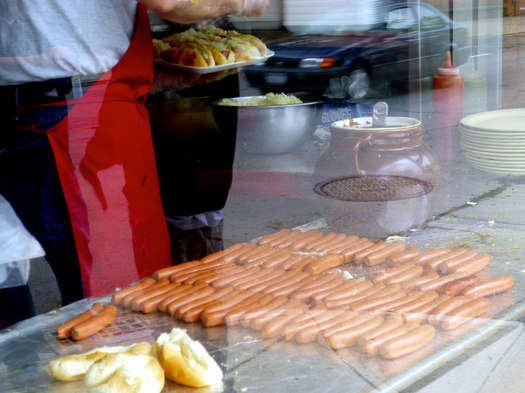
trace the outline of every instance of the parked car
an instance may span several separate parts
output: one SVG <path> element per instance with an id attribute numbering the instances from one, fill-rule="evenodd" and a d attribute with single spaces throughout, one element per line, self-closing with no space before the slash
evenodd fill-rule
<path id="1" fill-rule="evenodd" d="M 258 88 L 265 92 L 282 92 L 305 91 L 320 93 L 330 98 L 355 99 L 365 98 L 372 88 L 383 84 L 436 75 L 438 67 L 444 66 L 447 51 L 451 51 L 454 66 L 458 66 L 467 62 L 471 53 L 470 36 L 467 25 L 451 20 L 448 16 L 425 2 L 383 2 L 378 22 L 363 29 L 361 24 L 357 30 L 352 22 L 360 14 L 351 3 L 332 7 L 321 15 L 312 16 L 313 23 L 302 32 L 267 45 L 275 54 L 264 63 L 245 67 L 245 74 L 251 86 Z M 345 26 L 332 21 L 341 19 L 342 14 L 350 22 Z"/>

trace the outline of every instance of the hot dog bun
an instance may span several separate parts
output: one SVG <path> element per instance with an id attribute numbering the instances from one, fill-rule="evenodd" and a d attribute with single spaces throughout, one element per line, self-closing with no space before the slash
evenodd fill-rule
<path id="1" fill-rule="evenodd" d="M 133 355 L 143 354 L 148 355 L 152 353 L 152 347 L 150 343 L 142 342 L 128 346 L 98 347 L 82 354 L 70 355 L 65 356 L 55 359 L 50 362 L 47 370 L 49 375 L 61 381 L 73 381 L 83 379 L 89 368 L 96 362 L 105 358 L 108 354 L 115 353 L 127 353 Z"/>
<path id="2" fill-rule="evenodd" d="M 190 338 L 187 334 L 185 329 L 174 328 L 170 333 L 164 333 L 159 336 L 154 345 L 154 351 L 158 359 L 168 378 L 175 382 L 185 385 L 195 387 L 202 387 L 216 384 L 222 381 L 223 376 L 223 372 L 215 361 L 208 353 L 201 343 Z"/>
<path id="3" fill-rule="evenodd" d="M 123 353 L 113 353 L 108 355 L 91 366 L 88 370 L 85 376 L 84 381 L 90 393 L 160 393 L 164 386 L 165 380 L 165 374 L 157 359 L 150 355 Z"/>

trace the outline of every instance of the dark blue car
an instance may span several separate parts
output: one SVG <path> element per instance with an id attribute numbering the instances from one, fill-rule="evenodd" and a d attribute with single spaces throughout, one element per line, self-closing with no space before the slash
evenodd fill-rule
<path id="1" fill-rule="evenodd" d="M 330 26 L 330 20 L 341 20 L 341 15 L 346 12 L 350 21 L 355 13 L 351 4 L 335 7 L 316 17 L 316 25 L 305 29 L 304 34 L 296 34 L 268 45 L 275 55 L 262 64 L 245 67 L 245 74 L 251 86 L 258 88 L 265 92 L 284 92 L 307 91 L 325 95 L 330 98 L 347 99 L 358 99 L 366 97 L 373 87 L 388 86 L 396 82 L 436 75 L 438 67 L 444 66 L 447 51 L 451 51 L 454 65 L 458 66 L 467 62 L 471 54 L 470 35 L 466 25 L 453 21 L 443 13 L 428 4 L 417 2 L 393 2 L 384 4 L 377 23 L 364 30 L 358 30 L 339 25 Z M 328 22 L 323 24 L 322 19 Z"/>

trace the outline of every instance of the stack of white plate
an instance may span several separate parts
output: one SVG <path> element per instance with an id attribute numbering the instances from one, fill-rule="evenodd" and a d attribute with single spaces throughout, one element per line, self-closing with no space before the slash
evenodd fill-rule
<path id="1" fill-rule="evenodd" d="M 525 109 L 505 109 L 478 113 L 464 117 L 461 121 L 459 127 L 462 149 L 469 163 L 475 168 L 494 173 L 520 175 L 525 174 Z"/>

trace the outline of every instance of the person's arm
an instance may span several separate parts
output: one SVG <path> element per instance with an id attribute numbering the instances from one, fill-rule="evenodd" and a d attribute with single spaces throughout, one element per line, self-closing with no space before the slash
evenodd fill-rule
<path id="1" fill-rule="evenodd" d="M 268 4 L 270 0 L 137 0 L 155 12 L 162 18 L 174 23 L 183 24 L 188 24 L 214 18 L 219 16 L 232 14 L 240 16 L 256 16 L 261 15 Z"/>

